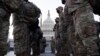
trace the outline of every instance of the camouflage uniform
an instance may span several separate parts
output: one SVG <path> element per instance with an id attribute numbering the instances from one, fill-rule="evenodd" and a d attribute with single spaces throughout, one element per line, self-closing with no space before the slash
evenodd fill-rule
<path id="1" fill-rule="evenodd" d="M 58 16 L 55 20 L 56 24 L 54 26 L 53 30 L 55 33 L 55 37 L 56 39 L 60 37 L 59 34 L 59 18 Z"/>
<path id="2" fill-rule="evenodd" d="M 0 40 L 0 56 L 4 56 L 7 52 L 7 40 L 9 27 L 9 19 L 11 14 L 14 10 L 18 9 L 19 5 L 20 7 L 21 0 L 16 0 L 18 1 L 12 0 L 14 1 L 10 0 L 9 1 L 7 0 L 0 0 L 0 19 L 1 17 L 0 22 L 0 37 L 1 35 Z"/>
<path id="3" fill-rule="evenodd" d="M 30 35 L 31 33 L 30 38 L 30 44 L 33 52 L 32 56 L 38 56 L 40 53 L 40 43 L 43 36 L 43 34 L 39 26 L 37 28 L 35 25 L 35 28 L 31 28 L 34 30 L 31 30 Z"/>
<path id="4" fill-rule="evenodd" d="M 55 40 L 52 36 L 51 45 L 51 49 L 52 53 L 55 53 Z"/>
<path id="5" fill-rule="evenodd" d="M 39 16 L 40 12 L 41 11 L 38 12 L 39 9 L 38 9 L 36 5 L 32 4 L 31 2 L 27 2 L 23 1 L 23 2 L 18 11 L 17 11 L 13 14 L 14 16 L 13 25 L 14 23 L 14 34 L 13 32 L 14 36 L 14 38 L 15 42 L 14 40 L 15 44 L 15 53 L 17 56 L 21 55 L 22 56 L 26 54 L 27 55 L 25 56 L 30 55 L 30 49 L 31 51 L 30 42 L 30 30 L 28 26 L 30 26 L 30 25 L 35 23 L 37 20 Z"/>
<path id="6" fill-rule="evenodd" d="M 35 13 L 32 18 L 33 20 L 28 24 L 28 28 L 30 33 L 30 38 L 29 42 L 30 40 L 30 45 L 33 51 L 33 56 L 38 56 L 40 53 L 40 41 L 43 37 L 43 34 L 41 28 L 38 26 L 39 22 L 38 18 L 39 18 L 41 11 L 38 7 L 34 5 L 34 12 L 35 10 L 34 14 Z"/>
<path id="7" fill-rule="evenodd" d="M 45 52 L 46 42 L 46 38 L 44 36 L 41 40 L 40 49 L 41 53 L 44 53 Z"/>
<path id="8" fill-rule="evenodd" d="M 60 48 L 62 49 L 58 51 L 61 52 L 57 54 L 60 56 L 66 56 L 66 44 L 65 46 L 66 42 L 67 39 L 66 40 L 67 36 L 66 38 L 66 33 L 67 31 L 63 28 L 65 28 L 64 24 L 65 26 L 64 17 L 63 7 L 60 6 L 57 8 L 56 9 L 59 15 L 59 28 L 60 38 L 60 42 L 62 43 L 58 44 L 62 46 Z"/>
<path id="9" fill-rule="evenodd" d="M 9 22 L 10 12 L 5 9 L 7 8 L 3 8 L 6 6 L 1 6 L 0 4 L 0 19 L 1 17 L 0 22 L 0 37 L 1 35 L 0 40 L 0 56 L 6 54 L 7 50 L 7 40 L 9 27 Z"/>
<path id="10" fill-rule="evenodd" d="M 59 29 L 59 18 L 58 16 L 55 20 L 56 23 L 53 30 L 55 33 L 56 45 L 56 49 L 57 51 L 56 56 L 59 56 L 61 48 L 61 41 Z"/>
<path id="11" fill-rule="evenodd" d="M 95 41 L 93 41 L 97 39 L 96 32 L 96 27 L 94 23 L 95 23 L 93 18 L 93 14 L 91 10 L 91 8 L 88 2 L 84 0 L 66 0 L 66 4 L 68 7 L 67 6 L 68 10 L 68 14 L 71 14 L 73 18 L 73 26 L 75 31 L 73 32 L 74 34 L 73 35 L 71 34 L 72 37 L 69 39 L 72 40 L 71 42 L 73 50 L 73 55 L 78 56 L 93 56 L 98 55 L 97 46 Z M 74 36 L 76 37 L 73 37 Z"/>
<path id="12" fill-rule="evenodd" d="M 73 21 L 72 14 L 68 14 L 68 6 L 66 0 L 62 0 L 62 3 L 65 4 L 64 10 L 64 14 L 63 17 L 64 15 L 63 24 L 63 28 L 62 26 L 63 32 L 63 39 L 65 40 L 62 40 L 66 43 L 64 43 L 65 47 L 64 45 L 63 50 L 65 53 L 63 54 L 66 54 L 61 56 L 73 56 L 71 55 L 75 56 L 73 55 L 74 51 L 73 53 L 73 48 L 72 44 L 74 44 L 70 42 L 73 41 L 74 41 L 75 36 L 74 32 L 75 34 L 74 24 L 73 26 Z"/>
<path id="13" fill-rule="evenodd" d="M 96 41 L 97 45 L 99 49 L 98 50 L 100 55 L 100 40 L 99 36 L 100 30 L 100 22 L 95 21 L 97 22 L 95 23 L 97 28 L 97 37 L 98 37 Z"/>

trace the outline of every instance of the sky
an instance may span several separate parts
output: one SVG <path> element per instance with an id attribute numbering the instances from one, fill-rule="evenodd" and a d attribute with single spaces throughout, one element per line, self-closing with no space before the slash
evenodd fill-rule
<path id="1" fill-rule="evenodd" d="M 56 12 L 56 8 L 59 6 L 65 6 L 61 4 L 61 0 L 28 0 L 30 1 L 37 5 L 41 10 L 42 14 L 42 16 L 43 22 L 47 17 L 48 10 L 50 10 L 51 18 L 53 20 L 54 22 L 54 20 L 58 15 Z"/>
<path id="2" fill-rule="evenodd" d="M 59 6 L 65 6 L 61 4 L 61 0 L 30 0 L 28 1 L 32 2 L 37 5 L 40 9 L 42 13 L 42 20 L 44 21 L 47 17 L 48 10 L 50 10 L 51 18 L 54 22 L 54 20 L 55 18 L 59 16 L 58 15 L 56 12 L 56 8 Z M 11 24 L 9 32 L 9 38 L 12 39 L 13 39 L 13 35 L 12 37 L 13 33 L 12 35 L 13 30 L 13 26 Z M 94 15 L 94 17 L 96 21 L 100 21 L 99 16 L 98 15 Z M 12 19 L 10 19 L 10 23 L 12 23 Z M 12 17 L 11 16 L 11 18 L 12 18 Z"/>
<path id="3" fill-rule="evenodd" d="M 95 21 L 99 21 L 100 23 L 100 16 L 96 15 L 95 13 L 94 15 L 94 19 Z"/>

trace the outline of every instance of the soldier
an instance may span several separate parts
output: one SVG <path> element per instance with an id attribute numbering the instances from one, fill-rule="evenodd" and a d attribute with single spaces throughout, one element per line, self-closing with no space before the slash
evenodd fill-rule
<path id="1" fill-rule="evenodd" d="M 60 53 L 61 47 L 61 41 L 59 29 L 59 18 L 58 16 L 55 20 L 56 23 L 53 30 L 55 33 L 56 45 L 56 49 L 57 51 L 56 56 L 61 56 L 58 54 L 62 54 Z"/>
<path id="2" fill-rule="evenodd" d="M 66 29 L 66 23 L 64 17 L 63 7 L 59 6 L 60 7 L 56 8 L 57 12 L 59 15 L 59 29 L 61 41 L 59 42 L 61 42 L 61 46 L 62 46 L 60 51 L 61 55 L 60 53 L 61 56 L 66 56 L 67 54 L 65 53 L 67 53 L 66 49 L 67 51 L 66 46 L 69 45 L 65 42 L 67 42 L 67 35 L 66 37 L 67 33 L 67 29 L 66 31 L 67 27 Z"/>
<path id="3" fill-rule="evenodd" d="M 30 44 L 30 30 L 29 26 L 32 25 L 32 27 L 34 23 L 37 22 L 39 15 L 40 17 L 40 11 L 38 7 L 37 9 L 37 6 L 32 3 L 27 1 L 28 0 L 23 1 L 23 2 L 18 11 L 17 11 L 13 14 L 14 16 L 13 25 L 14 23 L 14 30 L 13 35 L 14 33 L 14 38 L 15 42 L 14 40 L 15 44 L 15 52 L 16 56 L 30 56 L 31 45 Z"/>
<path id="4" fill-rule="evenodd" d="M 69 15 L 70 13 L 73 18 L 73 26 L 75 27 L 73 27 L 75 31 L 76 32 L 73 32 L 75 37 L 74 38 L 70 37 L 72 41 L 71 42 L 73 46 L 72 45 L 73 51 L 73 55 L 78 56 L 99 56 L 97 49 L 97 46 L 95 41 L 93 41 L 97 39 L 96 32 L 96 27 L 94 23 L 95 23 L 93 17 L 93 15 L 90 4 L 89 5 L 88 1 L 82 0 L 74 0 L 76 1 L 72 0 L 66 0 L 66 4 L 68 12 Z"/>
<path id="5" fill-rule="evenodd" d="M 55 37 L 56 39 L 59 38 L 59 33 L 58 35 L 59 31 L 59 18 L 58 16 L 55 20 L 56 23 L 53 29 L 53 30 L 55 33 Z"/>
<path id="6" fill-rule="evenodd" d="M 52 36 L 51 39 L 51 49 L 52 53 L 56 54 L 55 53 L 55 40 Z"/>
<path id="7" fill-rule="evenodd" d="M 38 56 L 40 53 L 40 44 L 42 37 L 43 39 L 43 34 L 40 28 L 37 24 L 37 21 L 36 23 L 32 25 L 29 27 L 30 33 L 30 44 L 33 51 L 31 52 L 33 52 L 32 56 Z"/>
<path id="8" fill-rule="evenodd" d="M 9 27 L 9 20 L 11 13 L 15 11 L 20 7 L 21 3 L 22 0 L 12 0 L 14 1 L 10 0 L 9 1 L 7 0 L 0 0 L 0 56 L 4 56 L 7 52 L 7 40 Z"/>
<path id="9" fill-rule="evenodd" d="M 73 21 L 72 14 L 68 14 L 68 6 L 66 4 L 67 4 L 66 0 L 62 0 L 62 4 L 65 4 L 64 10 L 64 19 L 63 24 L 64 24 L 62 29 L 63 29 L 64 34 L 63 37 L 63 39 L 64 37 L 66 42 L 65 43 L 65 48 L 67 49 L 63 49 L 66 51 L 66 54 L 64 55 L 69 56 L 75 56 L 73 50 L 73 45 L 72 40 L 74 42 L 75 41 L 74 37 L 75 39 L 75 32 L 74 25 Z"/>
<path id="10" fill-rule="evenodd" d="M 34 20 L 28 25 L 28 28 L 31 35 L 30 36 L 30 44 L 33 51 L 33 52 L 32 56 L 38 56 L 40 53 L 40 44 L 41 40 L 43 37 L 43 33 L 40 27 L 38 26 L 39 22 L 38 18 L 39 18 L 41 12 L 39 8 L 36 7 L 35 13 L 38 14 L 36 15 L 34 14 L 33 20 L 34 19 L 36 20 L 34 22 Z"/>
<path id="11" fill-rule="evenodd" d="M 44 36 L 41 40 L 40 49 L 41 49 L 41 53 L 44 53 L 45 52 L 46 42 L 46 38 Z"/>
<path id="12" fill-rule="evenodd" d="M 31 38 L 32 41 L 31 44 L 32 46 L 31 47 L 33 51 L 33 52 L 32 56 L 38 56 L 40 53 L 40 42 L 42 41 L 40 41 L 42 37 L 42 33 L 40 32 L 40 28 L 39 30 L 38 28 L 36 33 L 33 33 L 33 37 L 30 37 L 34 39 L 32 40 Z M 40 36 L 40 34 L 41 34 L 41 35 Z M 34 38 L 34 37 L 35 37 L 36 38 Z"/>
<path id="13" fill-rule="evenodd" d="M 0 22 L 0 37 L 1 35 L 0 40 L 0 56 L 4 56 L 7 52 L 7 40 L 9 27 L 9 20 L 11 12 L 10 13 L 9 9 L 6 9 L 6 5 L 5 7 L 2 3 L 0 6 L 1 7 L 0 10 L 1 14 L 0 12 L 0 19 L 1 17 Z M 0 1 L 0 3 L 1 3 L 1 2 Z"/>

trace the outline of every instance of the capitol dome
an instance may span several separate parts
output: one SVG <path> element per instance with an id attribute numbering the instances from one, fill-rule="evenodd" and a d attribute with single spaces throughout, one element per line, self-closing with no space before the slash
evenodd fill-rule
<path id="1" fill-rule="evenodd" d="M 51 20 L 50 14 L 49 10 L 48 13 L 47 18 L 43 23 L 42 28 L 41 28 L 43 32 L 43 36 L 46 37 L 46 40 L 51 40 L 51 37 L 55 35 L 54 34 L 53 30 L 54 24 L 53 20 Z"/>

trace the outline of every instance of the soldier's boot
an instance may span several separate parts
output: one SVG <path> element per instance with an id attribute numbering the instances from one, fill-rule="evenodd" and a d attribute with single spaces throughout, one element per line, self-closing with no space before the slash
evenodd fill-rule
<path id="1" fill-rule="evenodd" d="M 29 53 L 25 52 L 21 53 L 15 55 L 17 56 L 31 56 Z"/>

